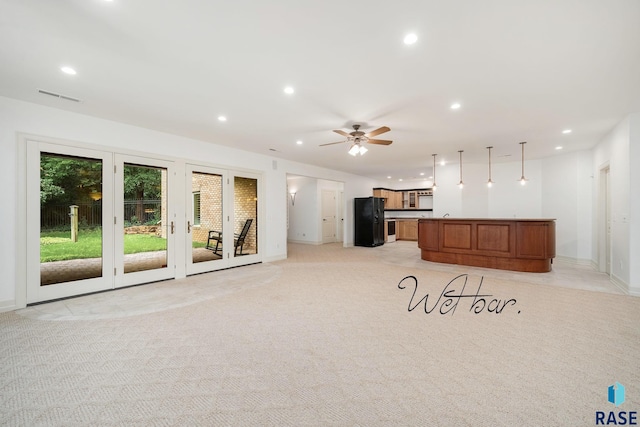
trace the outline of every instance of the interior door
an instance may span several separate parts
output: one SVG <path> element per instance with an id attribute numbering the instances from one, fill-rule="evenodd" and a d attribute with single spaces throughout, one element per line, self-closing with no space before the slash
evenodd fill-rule
<path id="1" fill-rule="evenodd" d="M 344 242 L 344 206 L 343 202 L 344 198 L 344 193 L 342 190 L 339 194 L 339 197 L 337 201 L 337 210 L 338 214 L 337 223 L 337 242 Z"/>
<path id="2" fill-rule="evenodd" d="M 227 191 L 227 171 L 204 166 L 192 165 L 188 164 L 186 168 L 185 193 L 186 201 L 186 268 L 187 274 L 196 274 L 228 267 L 228 260 L 223 255 L 224 239 L 228 222 L 224 220 L 226 211 L 224 201 Z"/>
<path id="3" fill-rule="evenodd" d="M 27 146 L 27 303 L 33 303 L 110 289 L 113 285 L 113 222 L 109 220 L 113 216 L 112 153 L 29 140 Z"/>
<path id="4" fill-rule="evenodd" d="M 332 243 L 336 241 L 336 202 L 335 191 L 331 190 L 322 190 L 321 193 L 322 227 L 322 243 Z"/>
<path id="5" fill-rule="evenodd" d="M 172 200 L 176 198 L 176 192 L 172 185 L 175 176 L 172 162 L 157 159 L 117 154 L 115 158 L 115 205 L 117 209 L 114 217 L 115 229 L 115 287 L 119 287 L 168 279 L 175 277 L 175 236 L 177 224 Z"/>
<path id="6" fill-rule="evenodd" d="M 606 240 L 605 247 L 606 265 L 605 270 L 606 274 L 611 275 L 611 260 L 612 256 L 611 233 L 611 202 L 610 179 L 610 169 L 606 168 L 604 172 L 605 184 L 605 206 Z"/>

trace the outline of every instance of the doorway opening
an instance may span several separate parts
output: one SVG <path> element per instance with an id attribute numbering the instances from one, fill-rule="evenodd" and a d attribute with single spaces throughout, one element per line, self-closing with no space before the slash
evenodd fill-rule
<path id="1" fill-rule="evenodd" d="M 598 265 L 599 271 L 611 276 L 611 260 L 612 256 L 611 233 L 611 197 L 610 168 L 608 164 L 600 169 L 599 179 L 598 212 L 599 223 L 598 228 Z"/>

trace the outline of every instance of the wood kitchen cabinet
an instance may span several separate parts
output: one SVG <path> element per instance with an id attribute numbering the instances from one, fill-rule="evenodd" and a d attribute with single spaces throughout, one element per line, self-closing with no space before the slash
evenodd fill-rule
<path id="1" fill-rule="evenodd" d="M 380 197 L 384 199 L 385 203 L 385 209 L 402 209 L 402 193 L 393 190 L 383 189 L 373 189 L 373 197 Z"/>
<path id="2" fill-rule="evenodd" d="M 405 240 L 418 241 L 418 219 L 396 219 L 396 232 L 398 240 Z"/>
<path id="3" fill-rule="evenodd" d="M 421 259 L 429 261 L 518 271 L 529 272 L 549 272 L 555 255 L 555 219 L 489 219 L 433 218 L 419 220 L 419 238 L 418 245 L 421 250 Z"/>
<path id="4" fill-rule="evenodd" d="M 402 193 L 397 191 L 390 191 L 389 197 L 390 203 L 390 209 L 401 209 L 402 207 Z"/>
<path id="5" fill-rule="evenodd" d="M 409 209 L 416 209 L 418 206 L 418 195 L 417 191 L 406 191 L 405 193 L 406 197 L 405 201 L 406 203 L 404 207 L 408 208 Z"/>

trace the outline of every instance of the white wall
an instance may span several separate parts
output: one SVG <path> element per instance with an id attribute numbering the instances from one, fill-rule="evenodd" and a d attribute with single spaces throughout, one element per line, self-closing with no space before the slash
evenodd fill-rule
<path id="1" fill-rule="evenodd" d="M 607 163 L 611 168 L 613 219 L 612 275 L 632 292 L 640 294 L 640 198 L 630 198 L 631 182 L 640 182 L 640 170 L 630 165 L 640 165 L 640 114 L 636 113 L 622 122 L 591 151 L 541 160 L 527 161 L 525 173 L 529 181 L 526 187 L 519 187 L 520 162 L 498 163 L 493 166 L 493 178 L 496 184 L 490 191 L 481 188 L 486 182 L 486 168 L 482 165 L 464 165 L 465 190 L 458 190 L 459 172 L 457 163 L 437 167 L 438 190 L 434 194 L 434 215 L 498 217 L 558 217 L 558 255 L 579 259 L 598 260 L 597 245 L 593 243 L 597 237 L 598 173 L 601 166 Z M 0 215 L 0 268 L 4 276 L 0 286 L 0 311 L 15 308 L 15 285 L 19 279 L 24 254 L 15 253 L 24 239 L 18 232 L 18 187 L 24 175 L 23 165 L 18 164 L 18 133 L 25 133 L 107 147 L 116 150 L 134 150 L 230 168 L 249 169 L 263 173 L 265 192 L 265 227 L 263 259 L 267 261 L 286 258 L 287 228 L 287 175 L 297 175 L 344 183 L 345 246 L 353 246 L 353 198 L 371 196 L 373 187 L 384 186 L 373 180 L 346 173 L 242 151 L 232 148 L 10 99 L 0 97 L 0 178 L 5 185 Z M 565 199 L 576 200 L 574 206 Z M 472 188 L 474 193 L 467 195 Z"/>
<path id="2" fill-rule="evenodd" d="M 460 189 L 457 184 L 460 180 L 459 164 L 451 164 L 438 167 L 437 190 L 434 194 L 434 217 L 440 217 L 447 213 L 452 217 L 481 218 L 541 218 L 541 199 L 542 195 L 541 160 L 526 161 L 525 174 L 528 180 L 525 186 L 520 185 L 518 180 L 521 175 L 521 162 L 513 162 L 492 164 L 492 176 L 493 186 L 490 190 L 486 185 L 488 178 L 488 166 L 484 164 L 464 163 L 463 168 L 464 189 Z"/>
<path id="3" fill-rule="evenodd" d="M 563 154 L 544 159 L 542 163 L 542 185 L 543 190 L 542 205 L 542 216 L 556 219 L 556 250 L 559 255 L 578 260 L 582 263 L 591 263 L 591 240 L 592 232 L 591 228 L 592 212 L 591 207 L 592 201 L 593 181 L 590 152 L 583 151 Z"/>
<path id="4" fill-rule="evenodd" d="M 320 210 L 317 187 L 318 187 L 317 179 L 313 178 L 296 176 L 297 177 L 287 177 L 289 192 L 296 191 L 295 205 L 291 205 L 291 200 L 289 200 L 289 218 L 288 241 L 295 242 L 318 244 L 321 243 L 317 225 L 319 221 Z"/>
<path id="5" fill-rule="evenodd" d="M 491 188 L 487 188 L 488 172 L 488 165 L 471 163 L 463 165 L 463 174 L 464 188 L 460 190 L 457 185 L 460 179 L 459 164 L 451 164 L 438 167 L 437 190 L 434 194 L 434 217 L 441 217 L 448 212 L 451 217 L 482 218 L 556 218 L 556 247 L 557 255 L 584 263 L 591 263 L 592 232 L 591 227 L 592 215 L 591 211 L 593 182 L 590 151 L 582 151 L 541 159 L 525 160 L 525 176 L 528 180 L 524 186 L 519 183 L 522 171 L 522 161 L 504 162 L 492 164 L 492 180 L 494 184 Z"/>
<path id="6" fill-rule="evenodd" d="M 594 200 L 592 211 L 594 240 L 600 235 L 599 230 L 602 226 L 602 213 L 601 202 L 598 198 L 600 190 L 599 172 L 605 165 L 610 167 L 611 210 L 611 274 L 613 279 L 632 294 L 640 296 L 640 198 L 636 195 L 633 183 L 640 183 L 640 113 L 633 113 L 614 128 L 593 150 L 593 175 L 597 178 L 592 195 Z M 602 245 L 594 245 L 591 258 L 598 261 Z"/>
<path id="7" fill-rule="evenodd" d="M 630 183 L 640 184 L 640 112 L 630 116 L 629 155 L 629 159 L 630 165 L 636 166 L 630 168 L 630 173 L 629 182 L 630 186 L 629 191 L 634 191 L 634 197 L 631 197 L 629 204 L 629 233 L 630 251 L 629 275 L 630 279 L 629 284 L 629 293 L 640 296 L 640 198 Z"/>
<path id="8" fill-rule="evenodd" d="M 592 207 L 593 225 L 592 231 L 594 236 L 599 236 L 598 229 L 603 220 L 601 209 L 603 202 L 598 198 L 601 183 L 599 182 L 600 170 L 608 165 L 610 169 L 611 209 L 612 213 L 611 224 L 611 275 L 614 280 L 625 287 L 630 288 L 630 243 L 629 224 L 630 202 L 630 162 L 629 155 L 630 121 L 628 117 L 612 130 L 593 150 L 593 175 L 597 180 L 592 193 L 594 202 Z M 592 260 L 598 260 L 599 245 L 594 244 L 592 248 Z M 636 257 L 636 262 L 640 261 Z"/>
<path id="9" fill-rule="evenodd" d="M 354 175 L 243 151 L 228 147 L 65 111 L 6 98 L 0 96 L 0 145 L 3 154 L 0 158 L 0 178 L 4 184 L 3 201 L 0 211 L 0 267 L 4 279 L 0 282 L 0 311 L 15 308 L 15 287 L 20 280 L 24 265 L 20 264 L 25 255 L 16 253 L 24 236 L 19 235 L 17 208 L 19 199 L 18 189 L 24 180 L 24 165 L 18 165 L 18 134 L 29 134 L 103 147 L 113 150 L 134 151 L 144 154 L 153 154 L 221 167 L 227 169 L 242 169 L 255 171 L 263 173 L 265 193 L 265 215 L 263 260 L 267 261 L 286 258 L 287 227 L 286 174 L 303 175 L 343 182 L 347 212 L 345 219 L 345 244 L 353 245 L 353 198 L 371 194 L 374 181 Z"/>
<path id="10" fill-rule="evenodd" d="M 461 191 L 456 184 L 459 182 L 459 169 L 457 164 L 448 164 L 443 166 L 437 165 L 436 185 L 437 186 L 433 193 L 433 217 L 441 217 L 447 214 L 452 217 L 462 217 L 462 198 Z"/>

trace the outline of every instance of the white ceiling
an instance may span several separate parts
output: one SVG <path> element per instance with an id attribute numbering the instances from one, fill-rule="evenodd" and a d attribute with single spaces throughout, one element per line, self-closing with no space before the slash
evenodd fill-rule
<path id="1" fill-rule="evenodd" d="M 520 141 L 527 141 L 526 158 L 553 156 L 561 144 L 564 152 L 592 147 L 626 115 L 640 110 L 640 0 L 399 0 L 393 1 L 335 0 L 311 1 L 299 0 L 167 1 L 145 0 L 0 0 L 0 95 L 288 159 L 381 179 L 387 176 L 410 179 L 422 171 L 430 173 L 433 153 L 457 163 L 458 150 L 464 150 L 464 161 L 485 161 L 491 144 L 495 161 L 520 159 Z M 369 153 L 355 158 L 347 154 L 349 144 L 318 146 L 343 139 L 331 130 L 348 128 L 358 122 L 365 131 L 388 125 L 392 130 L 378 137 L 395 141 L 389 146 L 369 145 Z M 38 88 L 81 99 L 80 104 L 37 93 Z M 406 33 L 415 32 L 419 38 L 412 47 L 402 44 Z M 75 68 L 78 74 L 70 77 L 59 70 L 64 64 Z M 295 87 L 294 95 L 283 94 L 286 84 Z M 463 104 L 457 112 L 448 108 L 454 101 Z M 216 119 L 222 113 L 229 118 L 224 124 Z"/>

